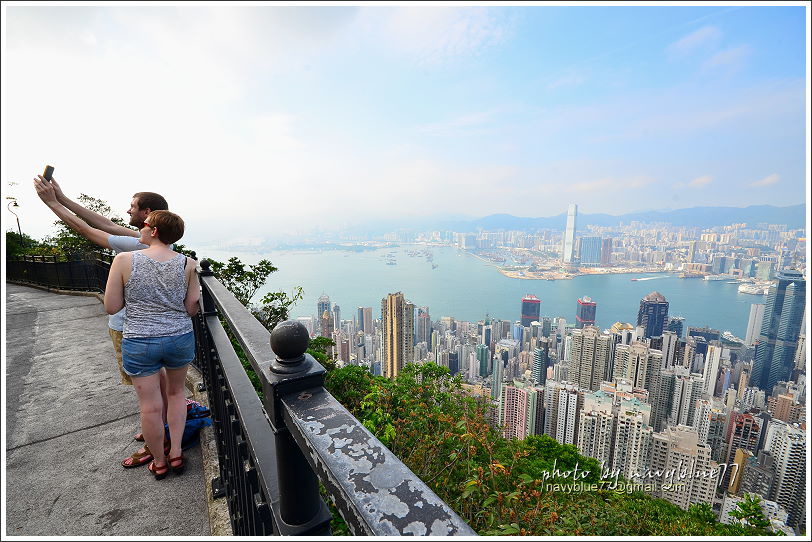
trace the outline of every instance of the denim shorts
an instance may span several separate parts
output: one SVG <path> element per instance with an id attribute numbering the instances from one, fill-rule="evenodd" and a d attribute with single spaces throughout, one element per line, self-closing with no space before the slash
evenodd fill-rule
<path id="1" fill-rule="evenodd" d="M 163 367 L 171 369 L 181 368 L 191 362 L 195 356 L 195 347 L 194 330 L 181 335 L 161 337 L 145 337 L 123 338 L 122 345 L 123 368 L 128 375 L 136 377 L 149 376 L 157 372 Z"/>

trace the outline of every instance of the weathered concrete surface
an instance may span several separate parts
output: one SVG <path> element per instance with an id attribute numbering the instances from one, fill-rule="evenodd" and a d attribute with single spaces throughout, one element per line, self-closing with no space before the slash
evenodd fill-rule
<path id="1" fill-rule="evenodd" d="M 119 461 L 140 447 L 131 437 L 140 429 L 136 395 L 132 387 L 121 385 L 107 327 L 107 317 L 99 300 L 94 297 L 60 295 L 5 282 L 6 370 L 6 535 L 45 536 L 210 536 L 206 485 L 199 446 L 186 451 L 187 472 L 157 482 L 145 468 L 123 469 Z"/>

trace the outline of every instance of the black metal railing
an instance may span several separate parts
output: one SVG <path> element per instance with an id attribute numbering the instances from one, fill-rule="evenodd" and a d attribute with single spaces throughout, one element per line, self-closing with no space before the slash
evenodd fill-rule
<path id="1" fill-rule="evenodd" d="M 196 338 L 196 365 L 202 373 L 212 415 L 219 462 L 219 477 L 212 481 L 213 494 L 227 499 L 233 535 L 330 535 L 331 514 L 319 494 L 319 481 L 354 535 L 473 535 L 477 534 L 323 387 L 325 369 L 305 351 L 310 340 L 303 324 L 291 321 L 280 323 L 271 333 L 216 279 L 205 259 L 197 268 L 202 288 L 199 314 L 193 319 Z M 7 281 L 66 289 L 104 291 L 110 261 L 59 262 L 30 258 L 7 262 Z M 262 383 L 263 400 L 256 392 L 228 336 L 234 337 Z M 56 268 L 61 262 L 75 265 Z"/>
<path id="2" fill-rule="evenodd" d="M 323 388 L 325 369 L 305 351 L 310 340 L 302 323 L 289 321 L 278 324 L 271 334 L 213 275 L 204 259 L 198 269 L 202 286 L 201 313 L 196 320 L 199 361 L 202 365 L 214 416 L 221 475 L 215 486 L 227 496 L 234 535 L 329 535 L 330 514 L 319 494 L 319 481 L 354 535 L 476 535 L 473 530 L 333 397 Z M 222 323 L 230 329 L 262 383 L 264 400 L 260 401 L 235 352 Z"/>
<path id="3" fill-rule="evenodd" d="M 64 290 L 85 291 L 103 293 L 105 288 L 113 256 L 102 252 L 92 252 L 77 256 L 67 261 L 61 261 L 55 256 L 23 256 L 18 259 L 10 259 L 6 261 L 6 274 L 7 280 L 24 284 L 29 284 Z"/>

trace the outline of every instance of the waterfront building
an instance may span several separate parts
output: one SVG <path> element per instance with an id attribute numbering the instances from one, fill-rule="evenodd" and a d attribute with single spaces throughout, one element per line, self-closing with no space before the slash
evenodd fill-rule
<path id="1" fill-rule="evenodd" d="M 603 243 L 602 237 L 593 237 L 582 237 L 580 240 L 580 264 L 583 266 L 597 266 L 601 264 L 601 254 Z"/>
<path id="2" fill-rule="evenodd" d="M 637 321 L 637 325 L 645 327 L 644 336 L 649 337 L 659 336 L 662 334 L 668 314 L 668 310 L 669 304 L 663 295 L 658 292 L 654 291 L 643 298 L 640 303 Z"/>
<path id="3" fill-rule="evenodd" d="M 400 291 L 382 299 L 381 307 L 382 313 L 383 346 L 384 352 L 382 371 L 386 378 L 395 378 L 406 364 L 414 359 L 414 305 L 408 302 Z"/>
<path id="4" fill-rule="evenodd" d="M 764 310 L 763 322 L 756 346 L 755 357 L 750 383 L 766 391 L 770 391 L 776 382 L 789 380 L 794 366 L 794 359 L 805 308 L 806 282 L 801 273 L 793 270 L 784 270 L 777 275 L 777 281 L 770 287 Z"/>
<path id="5" fill-rule="evenodd" d="M 763 304 L 752 304 L 751 307 L 746 331 L 745 344 L 746 346 L 751 347 L 754 345 L 762 327 L 765 305 Z"/>
<path id="6" fill-rule="evenodd" d="M 612 238 L 603 238 L 602 240 L 601 255 L 601 259 L 600 264 L 603 268 L 612 264 L 613 241 Z"/>
<path id="7" fill-rule="evenodd" d="M 712 505 L 717 481 L 718 465 L 710 459 L 711 451 L 709 445 L 698 442 L 698 435 L 693 428 L 680 425 L 667 427 L 663 432 L 653 434 L 650 469 L 654 472 L 667 473 L 676 473 L 671 476 L 653 476 L 650 482 L 654 488 L 654 497 L 662 498 L 686 510 L 691 504 L 706 503 Z"/>
<path id="8" fill-rule="evenodd" d="M 678 316 L 668 317 L 668 322 L 666 327 L 668 331 L 675 333 L 678 338 L 682 338 L 685 320 L 685 318 Z"/>
<path id="9" fill-rule="evenodd" d="M 703 337 L 707 343 L 711 343 L 714 341 L 720 341 L 721 335 L 721 331 L 707 327 L 697 327 L 689 326 L 687 329 L 687 337 Z"/>
<path id="10" fill-rule="evenodd" d="M 539 321 L 540 315 L 540 306 L 541 300 L 534 295 L 528 294 L 522 298 L 521 305 L 521 325 L 524 327 L 529 327 L 533 321 Z"/>
<path id="11" fill-rule="evenodd" d="M 583 329 L 576 329 L 571 332 L 572 354 L 570 362 L 570 380 L 577 384 L 580 388 L 591 390 L 598 390 L 602 381 L 607 378 L 612 349 L 611 339 L 609 335 L 601 333 L 597 327 L 589 326 Z"/>
<path id="12" fill-rule="evenodd" d="M 773 273 L 775 264 L 771 261 L 759 261 L 756 265 L 756 271 L 755 278 L 760 281 L 770 281 L 773 277 Z"/>
<path id="13" fill-rule="evenodd" d="M 566 266 L 572 264 L 574 259 L 575 240 L 577 215 L 577 204 L 569 204 L 567 214 L 566 227 L 562 243 L 562 255 L 561 260 L 562 264 Z"/>
<path id="14" fill-rule="evenodd" d="M 785 508 L 789 514 L 787 524 L 797 530 L 805 518 L 807 457 L 806 456 L 806 432 L 796 424 L 789 424 L 774 419 L 768 424 L 764 447 L 775 459 L 776 469 L 776 475 L 772 495 L 772 499 Z"/>
<path id="15" fill-rule="evenodd" d="M 596 303 L 589 296 L 585 296 L 577 300 L 576 315 L 576 328 L 581 329 L 587 326 L 594 326 L 596 317 Z"/>

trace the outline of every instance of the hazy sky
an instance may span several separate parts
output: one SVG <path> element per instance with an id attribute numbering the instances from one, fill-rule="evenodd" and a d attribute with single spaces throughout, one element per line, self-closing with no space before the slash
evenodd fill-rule
<path id="1" fill-rule="evenodd" d="M 551 216 L 565 212 L 568 202 L 578 203 L 580 213 L 616 213 L 704 205 L 798 204 L 806 201 L 807 76 L 806 63 L 808 11 L 802 6 L 544 6 L 283 6 L 243 5 L 27 6 L 3 3 L 2 154 L 3 193 L 18 197 L 23 230 L 38 238 L 52 231 L 53 216 L 36 197 L 30 180 L 49 163 L 69 196 L 84 192 L 106 200 L 123 216 L 134 190 L 160 191 L 187 221 L 187 241 L 261 239 L 271 232 L 331 229 L 376 217 L 471 216 L 506 213 L 522 216 Z M 4 210 L 4 227 L 12 227 L 14 217 Z"/>

